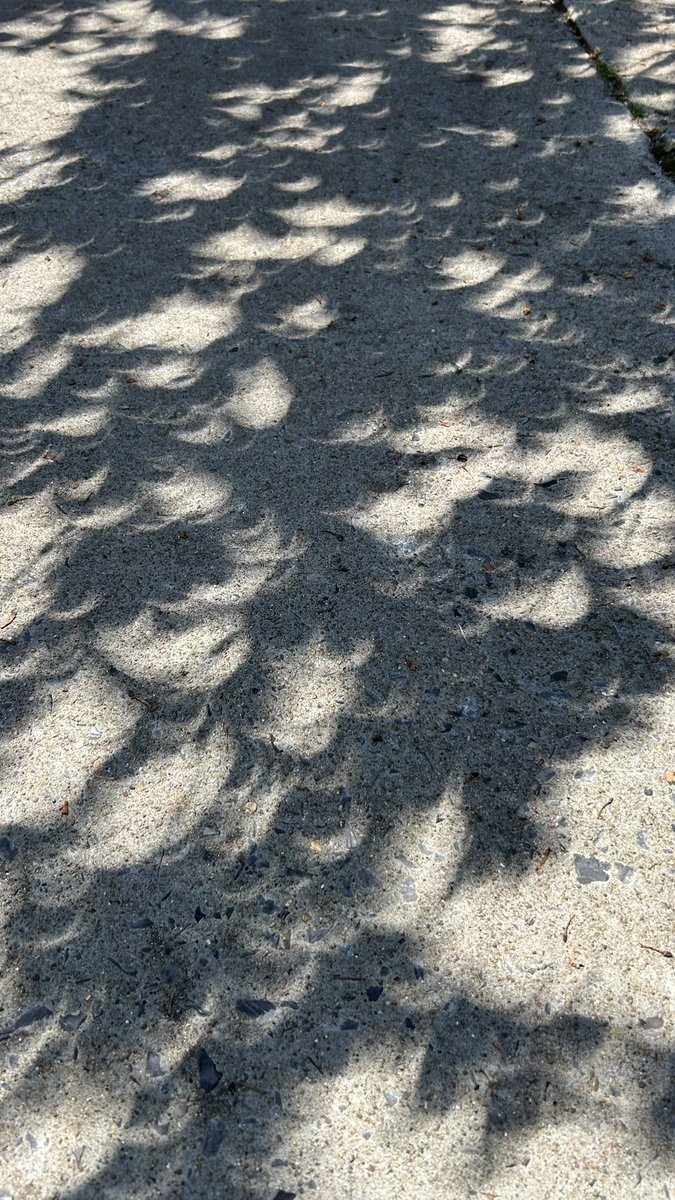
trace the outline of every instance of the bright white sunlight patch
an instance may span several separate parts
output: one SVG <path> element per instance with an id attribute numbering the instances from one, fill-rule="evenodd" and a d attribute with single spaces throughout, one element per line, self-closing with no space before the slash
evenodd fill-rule
<path id="1" fill-rule="evenodd" d="M 151 310 L 106 331 L 109 339 L 114 339 L 127 349 L 136 350 L 157 346 L 175 350 L 187 349 L 194 352 L 202 351 L 215 341 L 231 333 L 236 325 L 235 309 L 226 302 L 210 302 L 199 298 L 188 288 L 184 288 L 179 294 L 156 301 Z"/>
<path id="2" fill-rule="evenodd" d="M 370 656 L 373 648 L 366 642 L 356 646 L 349 654 L 332 653 L 320 639 L 314 639 L 287 654 L 275 671 L 276 680 L 270 694 L 274 699 L 268 717 L 268 729 L 288 749 L 307 754 L 318 754 L 329 746 L 334 738 L 341 714 L 348 712 L 359 691 L 356 677 Z"/>
<path id="3" fill-rule="evenodd" d="M 246 661 L 251 649 L 250 639 L 239 630 L 237 617 L 227 618 L 221 610 L 211 618 L 198 620 L 195 615 L 179 605 L 175 608 L 166 608 L 156 613 L 146 611 L 123 628 L 119 627 L 100 633 L 99 646 L 106 658 L 121 670 L 141 678 L 154 687 L 173 686 L 183 691 L 200 690 L 204 676 L 209 679 L 209 686 L 217 686 L 230 676 Z"/>
<path id="4" fill-rule="evenodd" d="M 304 232 L 289 233 L 284 236 L 277 236 L 265 233 L 246 220 L 235 229 L 212 236 L 195 248 L 198 254 L 215 262 L 277 261 L 298 260 L 311 256 L 331 244 L 325 232 L 312 229 Z"/>
<path id="5" fill-rule="evenodd" d="M 365 511 L 361 509 L 351 513 L 348 518 L 352 524 L 366 532 L 372 537 L 393 547 L 397 546 L 401 539 L 426 535 L 443 528 L 448 519 L 458 495 L 447 487 L 447 480 L 436 478 L 434 472 L 419 471 L 412 475 L 406 487 L 392 490 L 373 500 Z"/>
<path id="6" fill-rule="evenodd" d="M 195 469 L 191 470 L 181 467 L 176 469 L 171 478 L 162 482 L 146 484 L 147 493 L 150 504 L 147 515 L 151 519 L 152 510 L 161 516 L 174 520 L 178 519 L 196 518 L 217 513 L 226 505 L 231 491 L 227 484 L 221 482 L 215 474 Z"/>
<path id="7" fill-rule="evenodd" d="M 79 254 L 66 247 L 48 247 L 41 253 L 26 253 L 19 256 L 12 262 L 0 267 L 0 278 L 7 295 L 14 297 L 14 303 L 0 305 L 0 349 L 8 351 L 16 349 L 30 340 L 34 333 L 36 324 L 45 309 L 58 303 L 72 287 L 83 268 L 84 260 Z M 24 367 L 26 386 L 30 385 L 30 371 L 35 365 L 37 355 L 33 355 Z"/>
<path id="8" fill-rule="evenodd" d="M 315 298 L 304 303 L 286 307 L 278 313 L 278 318 L 281 323 L 281 327 L 271 327 L 280 332 L 287 332 L 291 334 L 306 334 L 319 331 L 326 328 L 337 317 L 337 313 L 328 303 L 326 299 Z"/>
<path id="9" fill-rule="evenodd" d="M 227 411 L 239 425 L 250 428 L 269 428 L 279 423 L 287 414 L 293 398 L 293 394 L 283 374 L 270 357 L 262 360 L 254 367 L 237 371 L 233 395 L 227 404 Z"/>
<path id="10" fill-rule="evenodd" d="M 68 438 L 88 437 L 102 433 L 106 428 L 109 417 L 109 409 L 104 406 L 92 404 L 92 405 L 75 409 L 51 420 L 42 420 L 36 428 L 36 435 L 40 429 Z"/>
<path id="11" fill-rule="evenodd" d="M 369 216 L 374 215 L 372 211 L 356 205 L 344 197 L 338 195 L 328 199 L 299 202 L 291 208 L 279 210 L 277 214 L 287 221 L 289 225 L 294 225 L 302 228 L 339 227 L 354 225 Z"/>
<path id="12" fill-rule="evenodd" d="M 383 73 L 379 71 L 365 71 L 356 75 L 351 79 L 343 79 L 326 94 L 326 103 L 342 108 L 362 105 L 371 103 L 383 81 Z"/>
<path id="13" fill-rule="evenodd" d="M 184 171 L 156 177 L 144 183 L 138 190 L 138 195 L 155 201 L 159 208 L 177 201 L 183 201 L 203 198 L 209 201 L 226 199 L 242 186 L 243 180 L 196 171 Z"/>
<path id="14" fill-rule="evenodd" d="M 505 260 L 502 255 L 492 255 L 472 250 L 466 250 L 456 255 L 444 257 L 439 266 L 438 271 L 442 278 L 448 281 L 448 286 L 453 289 L 485 283 L 494 277 L 502 268 Z"/>

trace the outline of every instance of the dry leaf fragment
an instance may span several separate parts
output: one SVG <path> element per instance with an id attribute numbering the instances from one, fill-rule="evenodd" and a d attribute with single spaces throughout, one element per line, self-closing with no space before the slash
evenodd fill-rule
<path id="1" fill-rule="evenodd" d="M 623 272 L 623 277 L 630 280 L 635 279 L 635 274 L 631 272 Z"/>
<path id="2" fill-rule="evenodd" d="M 669 770 L 665 772 L 664 778 L 666 782 L 670 785 L 675 785 L 675 770 Z"/>
<path id="3" fill-rule="evenodd" d="M 69 815 L 69 801 L 64 801 L 59 810 L 60 814 L 64 816 Z"/>
<path id="4" fill-rule="evenodd" d="M 666 311 L 667 307 L 666 303 L 661 302 L 657 302 L 655 306 L 658 311 Z"/>
<path id="5" fill-rule="evenodd" d="M 416 672 L 418 669 L 418 664 L 416 660 L 412 658 L 408 658 L 405 660 L 407 666 L 411 671 Z"/>
<path id="6" fill-rule="evenodd" d="M 522 311 L 523 315 L 524 315 L 528 316 L 532 314 L 532 308 L 530 307 L 523 307 Z"/>
<path id="7" fill-rule="evenodd" d="M 56 461 L 56 456 L 52 451 L 47 451 L 43 456 L 43 461 L 52 462 Z"/>

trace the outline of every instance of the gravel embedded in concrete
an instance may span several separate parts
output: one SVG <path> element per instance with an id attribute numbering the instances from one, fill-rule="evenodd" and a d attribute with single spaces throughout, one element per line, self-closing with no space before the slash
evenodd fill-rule
<path id="1" fill-rule="evenodd" d="M 673 482 L 675 189 L 658 169 L 639 124 L 608 93 L 584 50 L 550 6 L 527 1 L 339 7 L 321 3 L 7 2 L 0 15 L 0 394 L 0 645 L 3 795 L 0 858 L 4 925 L 0 990 L 0 1196 L 69 1200 L 232 1196 L 253 1200 L 466 1197 L 664 1197 L 675 1176 L 672 1007 L 675 760 Z"/>

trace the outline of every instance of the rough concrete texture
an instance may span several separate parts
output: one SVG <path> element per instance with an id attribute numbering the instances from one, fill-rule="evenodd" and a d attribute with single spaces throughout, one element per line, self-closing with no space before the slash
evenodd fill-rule
<path id="1" fill-rule="evenodd" d="M 5 2 L 2 12 L 2 588 L 2 950 L 0 1194 L 18 1197 L 450 1198 L 673 1197 L 673 1049 L 675 765 L 673 482 L 675 193 L 624 107 L 609 97 L 582 47 L 552 8 L 534 3 L 231 2 Z"/>
<path id="2" fill-rule="evenodd" d="M 672 0 L 573 0 L 567 9 L 578 22 L 586 38 L 619 73 L 633 102 L 645 109 L 647 119 L 658 128 L 672 129 L 675 137 L 675 5 Z"/>

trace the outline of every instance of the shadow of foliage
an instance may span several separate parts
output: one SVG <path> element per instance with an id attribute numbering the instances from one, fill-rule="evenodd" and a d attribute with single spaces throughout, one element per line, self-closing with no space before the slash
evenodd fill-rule
<path id="1" fill-rule="evenodd" d="M 223 1179 L 236 1195 L 265 1196 L 304 1175 L 279 1149 L 312 1119 L 316 1091 L 385 1061 L 404 1077 L 382 1102 L 416 1136 L 449 1111 L 474 1103 L 481 1116 L 467 1178 L 483 1181 L 527 1131 L 577 1120 L 618 1121 L 628 1094 L 650 1152 L 666 1154 L 673 1127 L 667 1052 L 654 1052 L 649 1097 L 639 1096 L 648 1042 L 621 1031 L 627 1078 L 598 1097 L 587 1081 L 610 1047 L 605 1017 L 516 1003 L 512 987 L 501 1003 L 457 947 L 444 976 L 432 930 L 479 888 L 515 897 L 549 857 L 566 862 L 572 835 L 560 794 L 593 752 L 648 729 L 648 705 L 672 687 L 671 632 L 661 603 L 672 569 L 669 375 L 675 346 L 663 313 L 670 227 L 638 155 L 617 160 L 594 73 L 579 78 L 578 50 L 552 16 L 519 7 L 405 4 L 335 10 L 326 4 L 159 3 L 133 8 L 68 2 L 5 8 L 1 32 L 19 81 L 29 60 L 63 81 L 43 138 L 6 147 L 0 229 L 16 319 L 3 333 L 3 525 L 17 542 L 5 593 L 25 600 L 1 641 L 3 771 L 19 766 L 31 813 L 6 827 L 8 983 L 3 1000 L 11 1112 L 41 1114 L 76 1103 L 83 1115 L 62 1173 L 62 1196 L 210 1193 Z M 630 561 L 622 551 L 642 521 L 663 552 Z M 40 1139 L 20 1129 L 11 1155 L 42 1154 Z M 638 303 L 647 315 L 641 344 L 630 334 Z M 549 19 L 545 70 L 537 22 Z M 588 163 L 607 164 L 605 195 Z M 343 1194 L 364 1194 L 365 1183 L 350 1176 Z"/>

